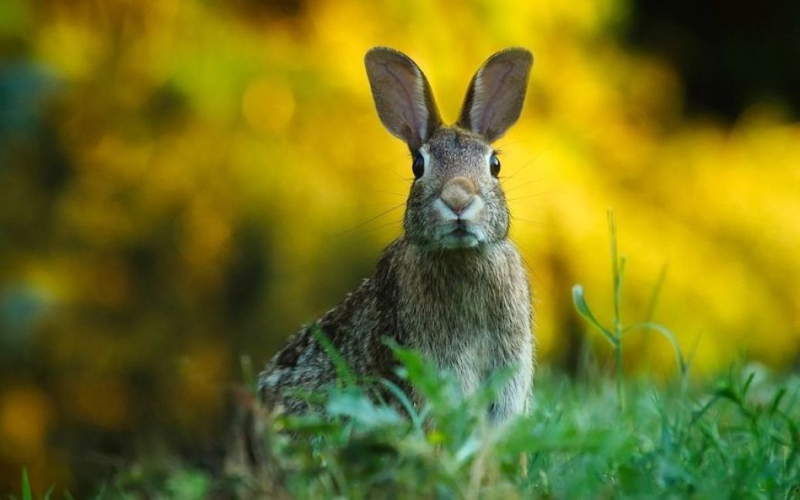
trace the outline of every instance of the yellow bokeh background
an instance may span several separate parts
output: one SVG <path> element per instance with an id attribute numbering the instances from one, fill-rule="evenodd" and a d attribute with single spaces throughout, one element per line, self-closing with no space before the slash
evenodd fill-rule
<path id="1" fill-rule="evenodd" d="M 608 323 L 612 313 L 607 207 L 617 210 L 620 252 L 627 257 L 622 319 L 644 320 L 660 273 L 667 272 L 653 318 L 673 330 L 686 353 L 693 352 L 692 375 L 715 373 L 743 356 L 781 369 L 794 365 L 800 352 L 800 126 L 780 105 L 753 103 L 732 125 L 685 112 L 681 76 L 665 60 L 627 48 L 615 35 L 631 8 L 625 0 L 512 2 L 318 0 L 279 2 L 172 0 L 75 2 L 6 0 L 0 5 L 2 65 L 19 83 L 0 162 L 0 306 L 3 376 L 0 386 L 0 484 L 17 485 L 21 466 L 28 466 L 37 486 L 79 484 L 81 467 L 70 459 L 73 450 L 95 445 L 110 454 L 133 436 L 156 436 L 168 429 L 185 441 L 204 431 L 216 407 L 218 386 L 241 378 L 240 356 L 261 365 L 291 332 L 331 307 L 369 274 L 382 249 L 397 235 L 411 175 L 407 148 L 383 129 L 375 113 L 363 67 L 363 53 L 373 45 L 389 45 L 410 54 L 427 74 L 444 119 L 455 120 L 470 76 L 489 54 L 511 45 L 532 49 L 535 61 L 522 119 L 496 146 L 502 151 L 504 184 L 513 214 L 512 233 L 530 269 L 534 289 L 540 364 L 562 366 L 585 333 L 603 357 L 602 341 L 574 316 L 571 285 L 581 283 L 597 316 Z M 626 367 L 632 373 L 670 374 L 675 368 L 670 345 L 646 334 L 627 342 Z"/>

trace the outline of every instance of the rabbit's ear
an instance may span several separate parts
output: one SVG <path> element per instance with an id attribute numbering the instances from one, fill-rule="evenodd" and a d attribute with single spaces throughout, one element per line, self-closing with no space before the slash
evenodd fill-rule
<path id="1" fill-rule="evenodd" d="M 408 56 L 389 48 L 377 47 L 368 51 L 365 57 L 365 65 L 372 93 L 379 117 L 386 128 L 394 135 L 404 140 L 412 151 L 418 150 L 430 137 L 442 123 L 428 82 L 421 70 Z"/>
<path id="2" fill-rule="evenodd" d="M 522 48 L 511 48 L 499 52 L 489 57 L 476 73 L 470 83 L 458 122 L 459 126 L 482 136 L 490 143 L 502 136 L 510 126 L 516 122 L 521 113 L 527 87 L 528 79 L 534 56 L 527 50 Z"/>

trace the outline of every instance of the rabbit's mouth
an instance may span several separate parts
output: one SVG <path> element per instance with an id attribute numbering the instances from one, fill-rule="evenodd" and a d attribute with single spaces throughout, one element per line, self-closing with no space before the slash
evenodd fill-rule
<path id="1" fill-rule="evenodd" d="M 482 235 L 482 231 L 473 224 L 467 223 L 463 221 L 458 221 L 451 224 L 443 234 L 439 237 L 437 242 L 442 248 L 451 249 L 460 249 L 477 247 L 484 239 Z"/>

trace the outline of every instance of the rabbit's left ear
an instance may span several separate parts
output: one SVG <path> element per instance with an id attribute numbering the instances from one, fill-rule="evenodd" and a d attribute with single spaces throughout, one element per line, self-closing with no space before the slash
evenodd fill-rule
<path id="1" fill-rule="evenodd" d="M 518 119 L 521 113 L 527 87 L 529 73 L 533 63 L 533 56 L 528 50 L 521 48 L 510 48 L 492 55 L 478 70 L 470 83 L 457 125 L 482 136 L 489 144 L 502 136 Z"/>
<path id="2" fill-rule="evenodd" d="M 370 85 L 378 114 L 385 127 L 394 135 L 404 140 L 412 151 L 416 151 L 425 143 L 442 123 L 427 79 L 416 63 L 403 53 L 386 47 L 375 47 L 366 53 L 365 64 Z"/>

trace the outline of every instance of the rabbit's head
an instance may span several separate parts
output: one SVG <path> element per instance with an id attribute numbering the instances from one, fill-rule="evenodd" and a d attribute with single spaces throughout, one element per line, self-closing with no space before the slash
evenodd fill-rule
<path id="1" fill-rule="evenodd" d="M 404 223 L 406 237 L 414 243 L 433 250 L 476 247 L 505 239 L 509 226 L 509 211 L 498 179 L 500 163 L 491 144 L 517 121 L 522 109 L 529 73 L 533 60 L 531 53 L 524 49 L 512 48 L 493 54 L 478 70 L 470 83 L 458 122 L 453 127 L 442 124 L 428 81 L 421 70 L 409 57 L 393 49 L 378 47 L 370 50 L 365 56 L 365 65 L 378 114 L 385 127 L 394 135 L 404 140 L 411 151 L 414 180 L 408 199 Z"/>

